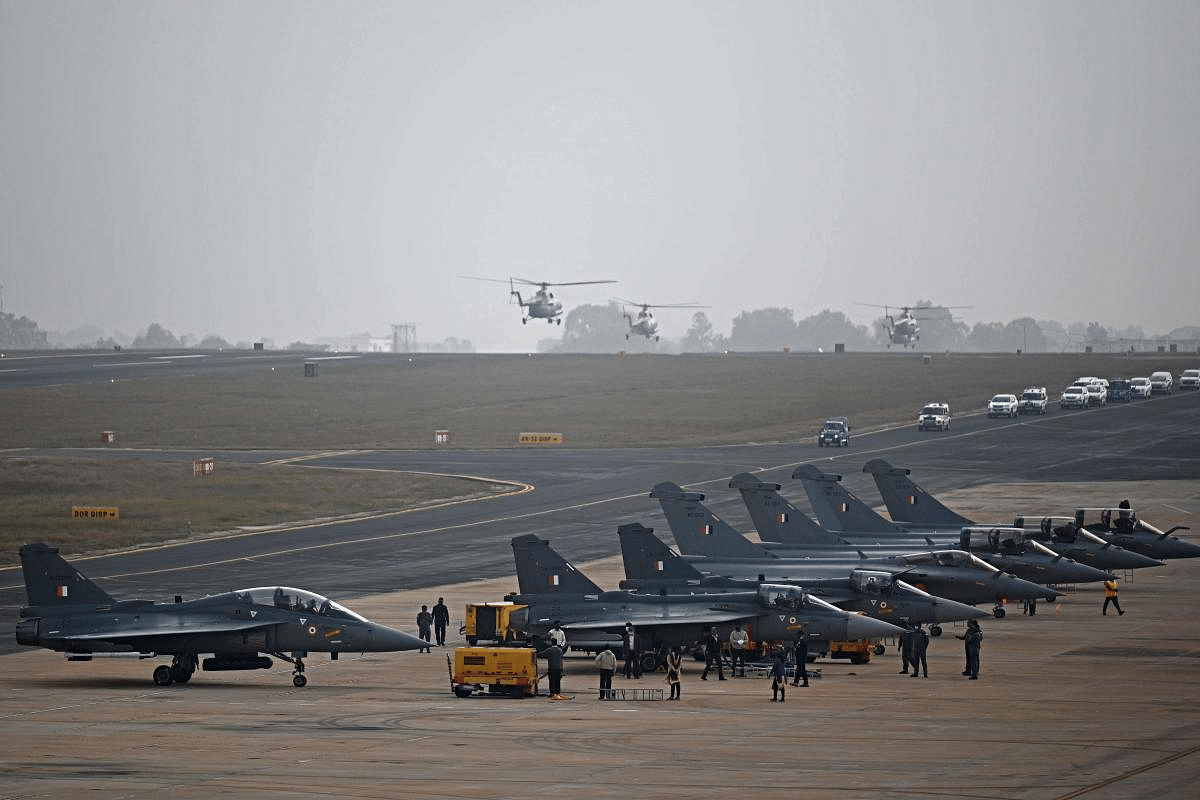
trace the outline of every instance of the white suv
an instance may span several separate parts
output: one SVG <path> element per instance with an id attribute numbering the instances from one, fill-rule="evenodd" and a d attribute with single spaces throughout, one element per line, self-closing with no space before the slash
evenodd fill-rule
<path id="1" fill-rule="evenodd" d="M 944 403 L 932 403 L 924 406 L 918 417 L 917 424 L 918 430 L 949 430 L 951 422 L 951 413 L 949 405 Z"/>
<path id="2" fill-rule="evenodd" d="M 1200 389 L 1200 369 L 1189 369 L 1182 372 L 1179 381 L 1179 386 L 1180 390 L 1193 389 L 1191 390 Z"/>
<path id="3" fill-rule="evenodd" d="M 987 409 L 988 418 L 999 416 L 1016 417 L 1018 412 L 1018 402 L 1016 396 L 1011 394 L 999 394 L 994 396 L 988 404 Z"/>
<path id="4" fill-rule="evenodd" d="M 1151 394 L 1170 394 L 1173 390 L 1173 377 L 1171 373 L 1166 371 L 1158 371 L 1150 374 Z"/>
<path id="5" fill-rule="evenodd" d="M 1018 409 L 1018 413 L 1025 414 L 1045 414 L 1048 400 L 1046 389 L 1043 387 L 1029 387 L 1024 390 L 1020 399 Z"/>
<path id="6" fill-rule="evenodd" d="M 1148 377 L 1136 377 L 1130 379 L 1131 396 L 1137 398 L 1146 398 L 1150 396 L 1152 391 L 1151 383 Z"/>

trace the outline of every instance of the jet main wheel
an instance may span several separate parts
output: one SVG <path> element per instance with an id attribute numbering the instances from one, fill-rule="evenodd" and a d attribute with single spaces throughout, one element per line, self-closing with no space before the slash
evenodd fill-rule
<path id="1" fill-rule="evenodd" d="M 881 643 L 879 643 L 874 646 L 873 650 L 875 655 L 879 655 L 881 656 L 885 654 L 886 650 L 885 646 Z"/>
<path id="2" fill-rule="evenodd" d="M 174 680 L 171 668 L 166 665 L 160 665 L 153 671 L 153 680 L 156 685 L 164 687 L 172 684 Z"/>
<path id="3" fill-rule="evenodd" d="M 178 667 L 169 667 L 170 674 L 174 682 L 183 684 L 188 682 L 192 676 L 194 672 Z"/>
<path id="4" fill-rule="evenodd" d="M 302 674 L 298 674 L 293 677 L 293 685 L 298 688 L 303 688 L 307 683 L 307 678 Z"/>
<path id="5" fill-rule="evenodd" d="M 993 612 L 995 618 L 1001 618 L 1005 617 L 1006 611 L 1002 606 L 996 606 Z"/>

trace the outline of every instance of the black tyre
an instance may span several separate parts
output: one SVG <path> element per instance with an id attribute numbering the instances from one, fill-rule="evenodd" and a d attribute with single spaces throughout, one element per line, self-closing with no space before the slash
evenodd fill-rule
<path id="1" fill-rule="evenodd" d="M 293 685 L 298 688 L 303 688 L 307 683 L 307 678 L 302 674 L 298 674 L 293 677 Z"/>
<path id="2" fill-rule="evenodd" d="M 156 685 L 164 687 L 171 685 L 174 681 L 171 668 L 166 665 L 160 665 L 153 671 L 153 680 Z"/>

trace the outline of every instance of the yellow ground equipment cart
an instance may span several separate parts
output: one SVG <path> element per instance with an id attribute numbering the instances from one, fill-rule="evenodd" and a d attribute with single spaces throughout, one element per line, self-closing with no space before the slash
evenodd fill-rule
<path id="1" fill-rule="evenodd" d="M 466 604 L 465 623 L 460 633 L 464 635 L 468 643 L 473 646 L 482 641 L 503 642 L 509 629 L 509 619 L 512 612 L 528 607 L 506 601 Z"/>
<path id="2" fill-rule="evenodd" d="M 455 649 L 453 664 L 451 668 L 451 689 L 457 697 L 467 697 L 476 694 L 508 696 L 520 699 L 530 695 L 536 695 L 537 674 L 535 649 L 516 647 L 460 647 Z"/>
<path id="3" fill-rule="evenodd" d="M 853 641 L 835 641 L 829 643 L 829 658 L 834 659 L 847 659 L 853 664 L 862 664 L 869 663 L 873 652 L 880 654 L 870 642 L 865 640 L 855 640 Z"/>

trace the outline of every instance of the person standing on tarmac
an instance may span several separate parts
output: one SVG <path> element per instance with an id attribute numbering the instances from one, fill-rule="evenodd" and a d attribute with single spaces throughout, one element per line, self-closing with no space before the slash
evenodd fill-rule
<path id="1" fill-rule="evenodd" d="M 913 636 L 911 627 L 907 621 L 902 621 L 901 626 L 903 630 L 899 637 L 898 646 L 902 659 L 902 669 L 899 674 L 907 674 L 912 658 L 913 649 L 912 651 Z"/>
<path id="2" fill-rule="evenodd" d="M 966 662 L 966 666 L 962 674 L 972 680 L 978 679 L 980 664 L 980 653 L 983 634 L 978 622 L 973 619 L 967 621 L 967 629 L 964 635 L 955 637 L 964 641 Z"/>
<path id="3" fill-rule="evenodd" d="M 1102 609 L 1102 614 L 1106 615 L 1110 603 L 1114 606 L 1120 616 L 1125 613 L 1120 606 L 1118 598 L 1118 584 L 1116 578 L 1112 578 L 1104 581 L 1103 585 L 1105 590 L 1105 597 Z"/>
<path id="4" fill-rule="evenodd" d="M 731 656 L 731 677 L 739 677 L 738 668 L 740 662 L 740 677 L 745 677 L 745 650 L 749 640 L 748 633 L 742 629 L 741 623 L 737 623 L 730 635 L 729 641 Z"/>
<path id="5" fill-rule="evenodd" d="M 635 678 L 640 680 L 642 673 L 640 659 L 640 639 L 631 623 L 627 623 L 625 629 L 622 642 L 625 660 L 623 674 L 626 679 Z"/>
<path id="6" fill-rule="evenodd" d="M 681 695 L 681 678 L 682 656 L 679 646 L 674 645 L 667 657 L 666 664 L 667 671 L 666 679 L 670 687 L 670 695 L 669 700 L 679 700 Z"/>
<path id="7" fill-rule="evenodd" d="M 927 633 L 918 622 L 911 631 L 912 641 L 912 651 L 911 662 L 913 679 L 918 677 L 919 668 L 923 669 L 924 677 L 928 678 L 927 651 L 929 638 Z"/>
<path id="8" fill-rule="evenodd" d="M 435 639 L 437 646 L 445 646 L 446 636 L 446 631 L 450 616 L 449 611 L 444 602 L 444 598 L 439 597 L 432 611 Z"/>
<path id="9" fill-rule="evenodd" d="M 612 679 L 616 669 L 616 657 L 610 648 L 606 648 L 595 657 L 594 661 L 599 671 L 599 700 L 611 700 L 612 684 Z"/>
<path id="10" fill-rule="evenodd" d="M 555 643 L 551 642 L 547 647 L 538 653 L 538 657 L 543 658 L 547 661 L 549 685 L 549 693 L 552 699 L 561 695 L 561 681 L 564 663 L 563 652 Z"/>
<path id="11" fill-rule="evenodd" d="M 428 610 L 427 605 L 422 605 L 421 609 L 416 618 L 419 638 L 426 642 L 426 646 L 418 651 L 420 652 L 431 653 L 431 650 L 428 645 L 431 639 L 431 626 L 434 619 Z"/>
<path id="12" fill-rule="evenodd" d="M 707 680 L 707 676 L 710 670 L 715 666 L 721 681 L 727 680 L 724 676 L 721 649 L 721 644 L 717 632 L 715 628 L 710 628 L 707 633 L 704 645 L 705 649 L 706 664 L 701 676 L 701 680 Z"/>
<path id="13" fill-rule="evenodd" d="M 787 682 L 786 679 L 786 667 L 784 651 L 781 649 L 776 652 L 775 660 L 771 668 L 772 684 L 772 702 L 784 702 Z"/>
<path id="14" fill-rule="evenodd" d="M 795 664 L 795 671 L 792 686 L 797 686 L 802 679 L 804 688 L 809 686 L 809 680 L 807 672 L 808 651 L 807 634 L 802 629 L 796 632 L 796 638 L 793 647 L 793 656 Z"/>

